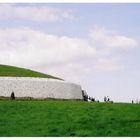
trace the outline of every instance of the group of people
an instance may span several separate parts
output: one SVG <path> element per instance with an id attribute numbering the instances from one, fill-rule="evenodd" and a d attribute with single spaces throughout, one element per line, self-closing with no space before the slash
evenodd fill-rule
<path id="1" fill-rule="evenodd" d="M 112 99 L 111 101 L 110 98 L 107 96 L 104 97 L 104 102 L 111 103 L 113 103 Z"/>
<path id="2" fill-rule="evenodd" d="M 133 99 L 132 101 L 132 105 L 134 103 L 140 104 L 140 102 L 137 98 L 135 103 Z"/>
<path id="3" fill-rule="evenodd" d="M 104 97 L 104 102 L 110 102 L 110 98 L 107 96 Z"/>
<path id="4" fill-rule="evenodd" d="M 108 96 L 105 96 L 104 98 L 104 102 L 108 102 L 111 103 L 109 102 L 113 103 L 113 100 L 112 102 Z M 94 100 L 96 99 L 89 96 L 88 99 L 88 101 L 97 102 L 101 102 L 98 100 Z"/>
<path id="5" fill-rule="evenodd" d="M 89 96 L 88 99 L 89 101 L 96 102 L 101 102 L 99 100 L 95 100 L 95 98 Z"/>
<path id="6" fill-rule="evenodd" d="M 82 91 L 84 100 L 85 101 L 99 102 L 97 103 L 101 102 L 99 100 L 95 100 L 95 98 L 88 96 L 86 92 L 84 91 Z M 113 100 L 112 102 L 108 96 L 105 96 L 104 98 L 104 102 L 109 102 L 113 103 Z M 13 91 L 11 94 L 11 98 L 10 96 L 11 100 L 13 100 L 15 99 L 15 95 Z M 137 98 L 135 103 L 133 99 L 132 101 L 132 105 L 134 103 L 140 104 L 140 100 L 139 102 Z"/>
<path id="7" fill-rule="evenodd" d="M 95 98 L 88 96 L 87 92 L 84 90 L 82 90 L 83 100 L 85 101 L 98 102 L 99 104 L 100 101 L 99 100 L 95 100 Z M 113 102 L 113 100 L 112 102 L 108 96 L 105 96 L 104 98 L 104 102 L 114 103 Z"/>

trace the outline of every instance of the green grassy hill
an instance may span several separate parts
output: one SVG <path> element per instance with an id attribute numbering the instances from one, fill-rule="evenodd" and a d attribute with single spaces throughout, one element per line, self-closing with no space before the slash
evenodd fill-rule
<path id="1" fill-rule="evenodd" d="M 103 103 L 98 103 L 79 101 L 60 101 L 62 100 L 56 101 L 52 100 L 46 101 L 25 101 L 17 100 L 13 101 L 9 100 L 0 100 L 0 136 L 140 136 L 140 104 L 121 104 L 113 103 L 115 104 Z"/>
<path id="2" fill-rule="evenodd" d="M 27 69 L 23 68 L 16 67 L 12 66 L 4 65 L 0 65 L 0 76 L 4 76 L 17 77 L 35 77 L 48 78 L 57 79 L 61 79 L 57 77 L 56 77 L 46 74 L 42 73 Z"/>

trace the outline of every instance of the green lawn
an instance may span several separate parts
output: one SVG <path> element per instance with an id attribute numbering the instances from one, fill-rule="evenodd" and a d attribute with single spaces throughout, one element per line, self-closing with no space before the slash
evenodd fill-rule
<path id="1" fill-rule="evenodd" d="M 4 65 L 0 65 L 0 76 L 4 76 L 19 77 L 34 77 L 49 78 L 56 79 L 60 79 L 60 78 L 52 76 L 53 75 L 50 75 L 42 73 L 27 69 L 23 68 L 21 68 L 13 66 Z"/>
<path id="2" fill-rule="evenodd" d="M 140 136 L 140 104 L 121 104 L 97 103 L 93 103 L 78 101 L 59 101 L 55 100 L 43 101 L 22 101 L 0 100 L 0 136 Z"/>

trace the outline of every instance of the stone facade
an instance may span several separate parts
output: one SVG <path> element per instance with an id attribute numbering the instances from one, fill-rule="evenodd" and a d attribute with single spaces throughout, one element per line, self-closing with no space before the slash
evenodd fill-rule
<path id="1" fill-rule="evenodd" d="M 47 98 L 66 99 L 83 99 L 81 86 L 79 85 L 67 82 L 64 81 L 51 79 L 43 78 L 19 77 L 0 77 L 0 96 L 9 97 L 11 97 L 10 96 L 13 90 L 15 97 L 24 97 L 41 98 Z"/>

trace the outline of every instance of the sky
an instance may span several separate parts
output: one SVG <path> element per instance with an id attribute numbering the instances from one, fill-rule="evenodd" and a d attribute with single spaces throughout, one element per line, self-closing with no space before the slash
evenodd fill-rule
<path id="1" fill-rule="evenodd" d="M 119 102 L 131 102 L 132 100 L 136 101 L 136 99 L 140 100 L 140 54 L 140 27 L 139 29 L 140 21 L 140 4 L 119 4 L 112 3 L 114 4 L 105 3 L 107 4 L 87 3 L 80 4 L 64 3 L 46 3 L 42 4 L 28 3 L 24 4 L 22 3 L 4 4 L 0 3 L 0 64 L 10 65 L 32 69 L 59 77 L 71 82 L 81 85 L 82 89 L 86 90 L 89 96 L 93 97 L 97 100 L 103 101 L 104 96 L 109 96 L 112 101 Z"/>

